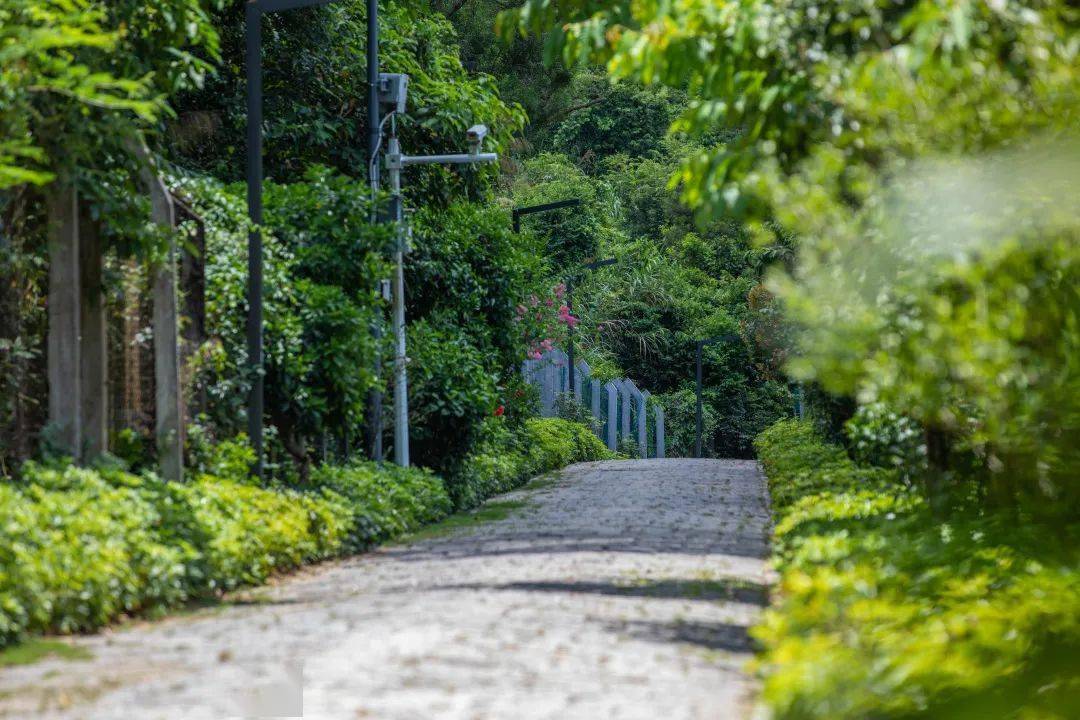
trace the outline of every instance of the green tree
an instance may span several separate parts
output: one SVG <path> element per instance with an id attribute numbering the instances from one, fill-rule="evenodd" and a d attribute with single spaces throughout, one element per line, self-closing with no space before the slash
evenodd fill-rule
<path id="1" fill-rule="evenodd" d="M 339 0 L 326 6 L 264 16 L 263 53 L 266 174 L 282 183 L 300 179 L 311 164 L 322 164 L 354 177 L 367 176 L 366 6 L 363 0 Z M 453 25 L 415 0 L 380 3 L 380 59 L 382 71 L 409 73 L 408 113 L 396 120 L 402 144 L 412 154 L 461 151 L 466 128 L 481 121 L 491 127 L 490 148 L 502 149 L 525 122 L 519 107 L 502 102 L 494 79 L 468 73 L 461 63 Z M 222 34 L 222 55 L 226 60 L 204 87 L 180 94 L 176 100 L 178 116 L 169 131 L 170 153 L 186 165 L 228 181 L 242 179 L 246 120 L 243 3 L 232 3 L 214 16 Z M 419 201 L 446 199 L 489 181 L 495 172 L 489 168 L 455 171 L 434 167 L 409 170 L 407 189 Z"/>

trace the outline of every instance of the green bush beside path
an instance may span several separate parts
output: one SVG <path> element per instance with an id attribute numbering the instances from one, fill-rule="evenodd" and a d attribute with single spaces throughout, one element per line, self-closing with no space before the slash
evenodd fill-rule
<path id="1" fill-rule="evenodd" d="M 762 433 L 755 442 L 769 482 L 776 522 L 774 552 L 781 579 L 773 605 L 753 633 L 764 647 L 755 665 L 765 677 L 763 698 L 773 717 L 786 720 L 877 718 L 1023 718 L 1066 719 L 1080 716 L 1080 525 L 1048 528 L 1013 510 L 990 511 L 973 501 L 941 520 L 921 496 L 897 480 L 894 470 L 857 466 L 841 448 L 824 443 L 809 422 L 782 421 Z"/>

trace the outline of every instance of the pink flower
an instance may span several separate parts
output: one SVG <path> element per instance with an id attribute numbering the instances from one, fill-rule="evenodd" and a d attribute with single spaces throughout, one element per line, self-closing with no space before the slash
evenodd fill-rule
<path id="1" fill-rule="evenodd" d="M 518 304 L 516 310 L 518 317 L 522 317 L 526 314 L 527 310 L 524 305 Z"/>
<path id="2" fill-rule="evenodd" d="M 579 320 L 571 314 L 568 306 L 564 305 L 559 308 L 558 315 L 559 320 L 572 328 L 576 326 Z"/>
<path id="3" fill-rule="evenodd" d="M 555 286 L 553 290 L 556 298 L 560 299 L 564 296 L 566 289 L 566 284 L 561 282 Z"/>
<path id="4" fill-rule="evenodd" d="M 534 307 L 538 304 L 539 300 L 537 296 L 535 294 L 531 294 L 533 295 L 530 295 L 530 305 Z"/>
<path id="5" fill-rule="evenodd" d="M 551 350 L 553 346 L 552 339 L 544 339 L 541 343 L 541 347 L 545 350 Z"/>
<path id="6" fill-rule="evenodd" d="M 554 305 L 554 300 L 550 298 L 549 298 L 545 300 L 545 304 L 549 307 L 553 307 Z"/>
<path id="7" fill-rule="evenodd" d="M 542 353 L 538 350 L 534 349 L 529 352 L 527 356 L 531 359 L 538 360 L 542 358 Z"/>

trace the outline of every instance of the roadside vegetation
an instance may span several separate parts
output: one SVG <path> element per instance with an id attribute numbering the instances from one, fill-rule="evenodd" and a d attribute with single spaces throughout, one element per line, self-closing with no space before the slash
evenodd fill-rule
<path id="1" fill-rule="evenodd" d="M 765 677 L 764 700 L 778 719 L 1023 717 L 1066 719 L 1080 715 L 1080 534 L 1080 522 L 1050 528 L 1011 508 L 986 509 L 973 485 L 943 519 L 917 489 L 904 482 L 896 468 L 856 464 L 840 446 L 826 442 L 811 422 L 783 421 L 761 434 L 755 443 L 769 482 L 775 520 L 774 560 L 781 575 L 774 603 L 753 633 L 763 648 L 755 666 Z M 890 458 L 879 455 L 874 458 L 886 466 Z"/>

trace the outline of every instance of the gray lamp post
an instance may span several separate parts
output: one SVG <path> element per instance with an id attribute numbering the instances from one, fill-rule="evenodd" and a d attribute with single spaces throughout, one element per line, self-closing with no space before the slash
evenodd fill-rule
<path id="1" fill-rule="evenodd" d="M 395 346 L 394 377 L 394 395 L 395 433 L 394 449 L 395 463 L 405 468 L 410 464 L 409 447 L 404 269 L 404 256 L 408 249 L 408 234 L 402 226 L 403 199 L 401 189 L 401 173 L 406 166 L 432 164 L 474 164 L 497 161 L 497 154 L 480 152 L 488 131 L 486 126 L 476 124 L 466 132 L 468 153 L 413 156 L 403 154 L 398 139 L 393 115 L 405 112 L 408 76 L 399 74 L 381 74 L 379 81 L 381 102 L 392 107 L 385 165 L 388 171 L 391 196 L 390 219 L 398 224 L 398 232 L 394 255 L 395 270 L 392 280 L 392 309 Z"/>
<path id="2" fill-rule="evenodd" d="M 245 6 L 246 59 L 247 151 L 246 169 L 248 214 L 251 225 L 248 240 L 248 284 L 247 293 L 248 307 L 247 330 L 248 367 L 252 375 L 252 384 L 248 400 L 248 427 L 249 437 L 256 456 L 253 473 L 261 478 L 263 474 L 263 426 L 264 404 L 263 355 L 263 249 L 261 232 L 263 171 L 262 160 L 262 103 L 261 18 L 265 14 L 328 4 L 334 0 L 248 0 Z M 369 0 L 369 6 L 376 0 Z"/>
<path id="3" fill-rule="evenodd" d="M 703 411 L 702 391 L 702 360 L 703 348 L 707 345 L 740 339 L 738 335 L 731 333 L 719 337 L 697 340 L 696 344 L 696 433 L 694 458 L 702 458 Z"/>

